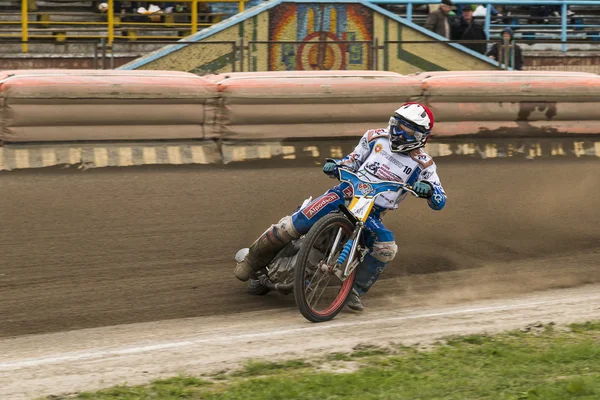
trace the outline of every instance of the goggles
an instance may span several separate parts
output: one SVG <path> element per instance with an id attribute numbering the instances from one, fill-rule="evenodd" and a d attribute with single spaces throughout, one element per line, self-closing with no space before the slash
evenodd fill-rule
<path id="1" fill-rule="evenodd" d="M 401 120 L 396 117 L 390 117 L 389 124 L 392 128 L 393 133 L 397 135 L 402 135 L 406 139 L 410 141 L 413 139 L 419 141 L 423 139 L 424 133 L 411 126 L 410 124 L 403 120 Z"/>

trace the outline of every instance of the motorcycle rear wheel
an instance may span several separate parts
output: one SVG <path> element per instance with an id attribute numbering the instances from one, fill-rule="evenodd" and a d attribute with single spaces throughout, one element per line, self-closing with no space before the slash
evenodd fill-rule
<path id="1" fill-rule="evenodd" d="M 323 322 L 331 320 L 340 312 L 345 305 L 354 284 L 356 270 L 342 283 L 334 273 L 322 271 L 320 267 L 333 251 L 333 260 L 336 260 L 343 247 L 352 234 L 354 227 L 350 221 L 344 216 L 339 214 L 330 214 L 318 221 L 306 235 L 297 259 L 294 284 L 294 295 L 297 306 L 302 315 L 311 322 Z M 315 246 L 323 243 L 328 242 L 325 253 L 318 265 L 314 266 L 310 261 L 311 252 L 316 250 Z M 343 234 L 335 249 L 332 248 L 334 239 L 338 232 L 341 227 Z M 320 303 L 320 301 L 326 293 L 327 295 L 324 301 Z M 324 281 L 326 286 L 320 286 Z M 333 285 L 329 286 L 332 280 Z"/>

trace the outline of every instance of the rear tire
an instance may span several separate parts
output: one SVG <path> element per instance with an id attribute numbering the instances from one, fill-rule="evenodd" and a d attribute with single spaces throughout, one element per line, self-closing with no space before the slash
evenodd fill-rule
<path id="1" fill-rule="evenodd" d="M 354 284 L 356 269 L 342 284 L 334 274 L 324 273 L 309 263 L 311 252 L 318 240 L 330 231 L 337 233 L 338 229 L 342 227 L 343 235 L 336 249 L 331 249 L 333 239 L 329 245 L 322 259 L 328 257 L 330 251 L 336 253 L 341 250 L 353 232 L 354 226 L 345 216 L 338 214 L 330 214 L 318 221 L 305 236 L 303 245 L 300 250 L 296 265 L 294 285 L 294 295 L 296 303 L 302 315 L 311 322 L 324 322 L 333 319 L 343 308 Z M 334 299 L 330 302 L 325 300 L 325 308 L 321 310 L 317 309 L 318 303 L 332 278 L 341 283 L 337 295 L 333 289 Z M 320 294 L 317 294 L 321 280 L 328 279 Z M 310 289 L 313 281 L 319 273 L 320 277 L 312 289 Z M 314 296 L 318 296 L 315 302 Z"/>

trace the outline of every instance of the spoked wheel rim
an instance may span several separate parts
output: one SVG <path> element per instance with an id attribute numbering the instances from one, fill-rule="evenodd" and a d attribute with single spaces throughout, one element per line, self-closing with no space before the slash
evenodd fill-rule
<path id="1" fill-rule="evenodd" d="M 344 245 L 350 236 L 352 232 L 346 224 L 338 223 L 333 223 L 324 230 L 319 235 L 314 241 L 312 251 L 320 251 L 317 254 L 323 254 L 321 251 L 325 249 L 325 253 L 318 264 L 309 269 L 305 267 L 302 289 L 306 300 L 306 304 L 314 315 L 322 317 L 327 317 L 334 313 L 343 305 L 351 290 L 354 282 L 353 276 L 355 272 L 342 282 L 332 271 L 332 267 L 335 263 Z M 333 247 L 334 241 L 340 229 L 342 229 L 342 235 L 335 249 Z M 333 251 L 332 262 L 328 264 L 327 261 Z"/>

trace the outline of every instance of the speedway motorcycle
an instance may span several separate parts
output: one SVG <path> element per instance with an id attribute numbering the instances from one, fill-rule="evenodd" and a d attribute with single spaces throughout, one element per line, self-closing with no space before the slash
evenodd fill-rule
<path id="1" fill-rule="evenodd" d="M 419 198 L 410 185 L 393 181 L 370 182 L 363 180 L 358 173 L 339 167 L 339 181 L 348 183 L 353 189 L 353 199 L 339 206 L 339 210 L 329 213 L 314 224 L 308 232 L 282 249 L 269 265 L 256 273 L 248 282 L 248 290 L 251 294 L 263 295 L 273 290 L 287 295 L 293 293 L 297 307 L 305 318 L 313 322 L 322 322 L 331 320 L 342 310 L 353 287 L 357 268 L 369 251 L 365 235 L 369 233 L 364 226 L 372 210 L 378 196 L 387 192 L 408 192 Z M 248 251 L 248 247 L 238 251 L 235 257 L 238 262 L 244 259 Z M 303 202 L 301 209 L 311 202 L 312 197 Z"/>

